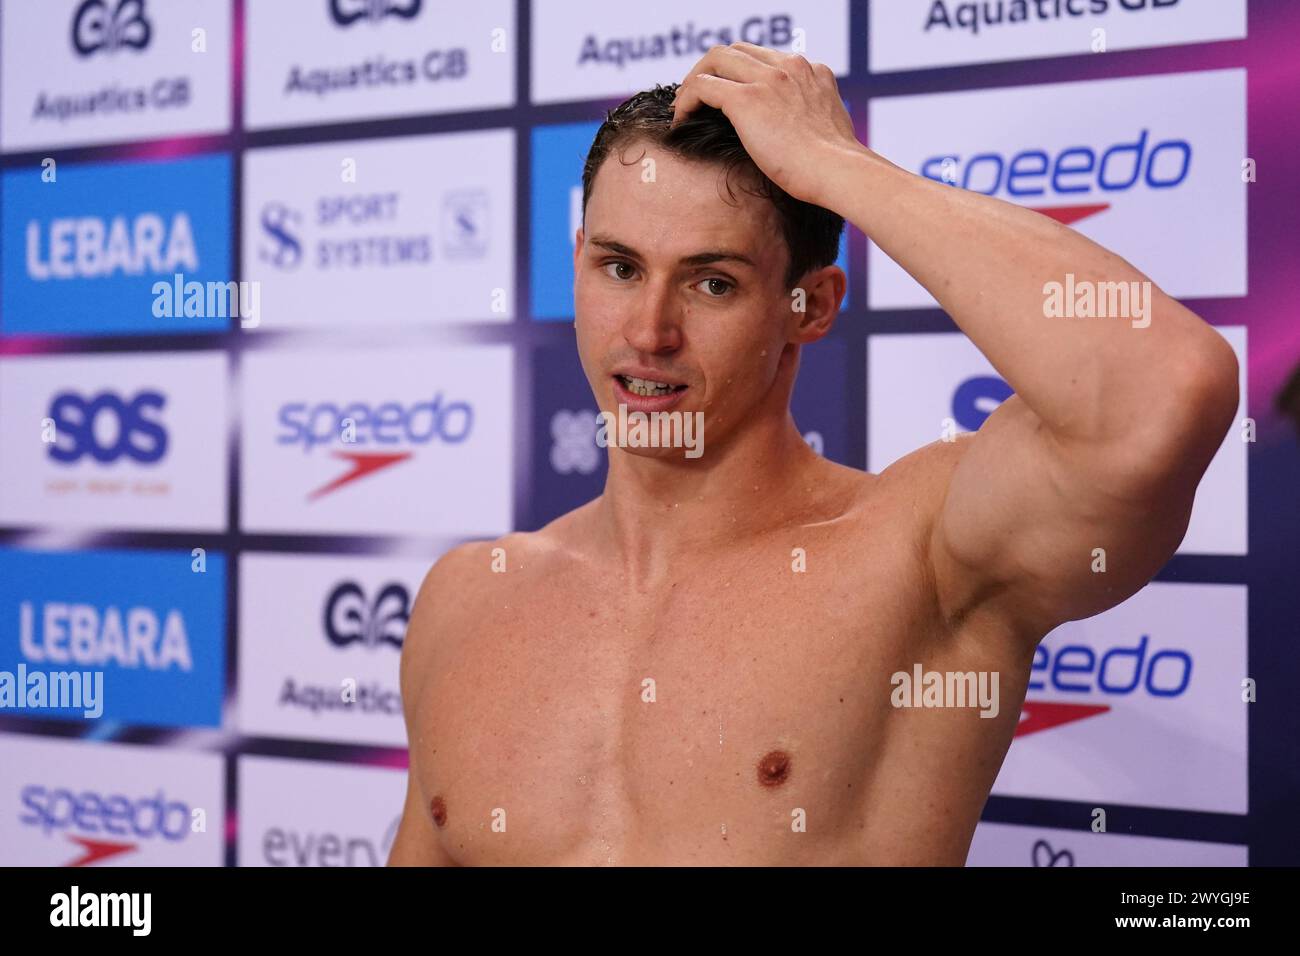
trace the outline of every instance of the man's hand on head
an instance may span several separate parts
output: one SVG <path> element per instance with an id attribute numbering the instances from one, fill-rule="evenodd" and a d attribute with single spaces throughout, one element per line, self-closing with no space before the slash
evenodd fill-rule
<path id="1" fill-rule="evenodd" d="M 703 104 L 720 109 L 728 117 L 749 154 L 761 171 L 791 197 L 826 207 L 825 194 L 827 162 L 848 152 L 868 150 L 856 137 L 851 118 L 843 105 L 833 71 L 823 63 L 812 64 L 800 54 L 787 54 L 745 42 L 735 42 L 726 46 L 714 46 L 694 65 L 678 89 L 674 106 L 674 126 Z"/>

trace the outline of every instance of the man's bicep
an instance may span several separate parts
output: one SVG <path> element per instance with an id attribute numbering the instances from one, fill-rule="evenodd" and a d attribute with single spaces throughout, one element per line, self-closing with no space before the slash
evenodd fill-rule
<path id="1" fill-rule="evenodd" d="M 1160 487 L 1123 480 L 1123 472 L 1134 470 L 1114 452 L 1089 454 L 1062 449 L 1032 410 L 1017 396 L 1010 397 L 988 419 L 977 434 L 963 439 L 966 447 L 954 469 L 933 532 L 930 548 L 941 605 L 951 621 L 962 619 L 978 606 L 995 604 L 1001 615 L 1039 635 L 1062 622 L 1090 617 L 1125 600 L 1149 581 L 1175 550 L 1185 533 L 1197 481 L 1167 482 Z"/>

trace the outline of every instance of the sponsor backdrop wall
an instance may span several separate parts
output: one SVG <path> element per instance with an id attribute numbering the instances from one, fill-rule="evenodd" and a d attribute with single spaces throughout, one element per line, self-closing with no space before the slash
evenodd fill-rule
<path id="1" fill-rule="evenodd" d="M 1212 322 L 1242 358 L 1242 417 L 1209 467 L 1182 548 L 1151 585 L 1111 612 L 1055 630 L 1039 647 L 1022 722 L 972 845 L 972 865 L 1300 864 L 1295 805 L 1300 792 L 1296 434 L 1278 399 L 1300 355 L 1296 310 L 1297 70 L 1289 44 L 1300 28 L 1300 7 L 1266 0 L 914 0 L 617 4 L 580 0 L 186 0 L 3 0 L 0 32 L 0 670 L 15 676 L 58 670 L 103 672 L 97 717 L 12 696 L 0 712 L 0 864 L 379 864 L 386 858 L 402 803 L 406 754 L 396 669 L 408 614 L 425 569 L 455 542 L 538 526 L 600 492 L 605 464 L 572 336 L 571 249 L 580 210 L 580 163 L 604 111 L 638 88 L 679 80 L 711 44 L 741 39 L 805 54 L 834 68 L 862 139 L 908 169 L 1041 210 L 1115 249 Z M 850 226 L 841 252 L 851 289 L 838 329 L 806 352 L 794 413 L 809 442 L 829 458 L 875 471 L 938 436 L 945 418 L 973 431 L 1011 391 L 922 289 Z M 1107 833 L 1091 833 L 1092 807 L 1108 809 Z"/>

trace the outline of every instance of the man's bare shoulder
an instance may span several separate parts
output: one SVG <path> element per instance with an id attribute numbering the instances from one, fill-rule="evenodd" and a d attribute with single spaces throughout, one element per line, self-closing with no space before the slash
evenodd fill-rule
<path id="1" fill-rule="evenodd" d="M 583 558 L 580 527 L 590 503 L 566 514 L 534 532 L 513 532 L 497 538 L 463 543 L 450 549 L 437 560 L 426 574 L 419 591 L 412 617 L 412 624 L 436 624 L 451 615 L 473 615 L 481 611 L 483 602 L 493 600 L 506 589 L 517 593 L 523 588 L 540 583 L 545 576 Z"/>
<path id="2" fill-rule="evenodd" d="M 907 509 L 915 521 L 918 531 L 928 536 L 943 506 L 952 476 L 975 437 L 974 433 L 960 433 L 951 440 L 937 440 L 916 449 L 887 466 L 876 476 L 877 480 L 872 490 L 885 506 L 897 509 Z"/>

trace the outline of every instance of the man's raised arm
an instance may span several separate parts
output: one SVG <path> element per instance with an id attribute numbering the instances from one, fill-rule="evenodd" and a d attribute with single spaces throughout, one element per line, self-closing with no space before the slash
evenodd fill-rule
<path id="1" fill-rule="evenodd" d="M 831 70 L 798 57 L 738 42 L 709 50 L 676 94 L 678 120 L 702 102 L 724 110 L 756 164 L 788 194 L 844 215 L 923 285 L 1016 391 L 965 444 L 929 539 L 940 603 L 951 623 L 982 609 L 992 610 L 1034 639 L 1056 624 L 1101 612 L 1139 590 L 1173 553 L 1185 532 L 1195 488 L 1234 418 L 1239 396 L 1236 355 L 1222 337 L 1122 258 L 1037 212 L 909 173 L 858 143 Z M 1065 301 L 1086 288 L 1118 304 L 1120 289 L 1130 294 L 1122 316 L 1064 318 Z M 1096 571 L 1097 549 L 1104 551 L 1105 573 Z"/>
<path id="2" fill-rule="evenodd" d="M 952 476 L 930 545 L 942 604 L 955 620 L 994 595 L 1004 611 L 1036 631 L 1103 611 L 1137 591 L 1170 558 L 1185 532 L 1196 486 L 1230 426 L 1238 405 L 1238 367 L 1234 351 L 1220 335 L 1122 258 L 1046 216 L 982 194 L 947 186 L 900 169 L 866 149 L 840 159 L 828 181 L 834 184 L 833 204 L 928 290 L 1017 393 L 994 412 L 970 442 Z"/>

